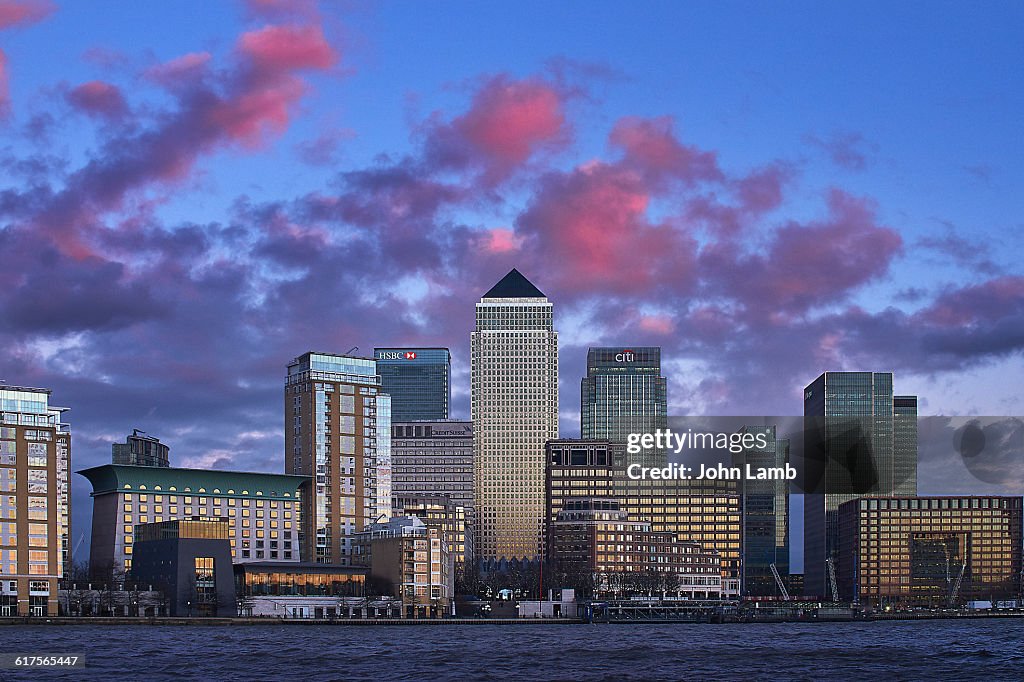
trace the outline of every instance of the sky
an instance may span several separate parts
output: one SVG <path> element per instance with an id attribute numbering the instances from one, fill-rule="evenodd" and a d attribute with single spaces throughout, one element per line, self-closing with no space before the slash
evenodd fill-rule
<path id="1" fill-rule="evenodd" d="M 52 403 L 70 407 L 74 470 L 110 462 L 110 445 L 137 427 L 169 443 L 174 466 L 283 471 L 283 385 L 287 362 L 308 350 L 370 353 L 374 346 L 447 345 L 453 352 L 453 417 L 469 418 L 468 348 L 475 300 L 515 266 L 553 300 L 560 343 L 561 435 L 578 436 L 579 383 L 591 345 L 661 345 L 672 415 L 800 414 L 802 389 L 824 370 L 893 371 L 898 393 L 917 394 L 924 415 L 1021 415 L 1024 336 L 1024 199 L 1024 5 L 1013 2 L 544 3 L 412 2 L 67 2 L 0 0 L 0 380 L 53 389 Z M 939 458 L 922 476 L 922 494 L 963 489 L 955 457 Z M 91 511 L 87 481 L 74 477 L 74 542 L 88 534 Z"/>

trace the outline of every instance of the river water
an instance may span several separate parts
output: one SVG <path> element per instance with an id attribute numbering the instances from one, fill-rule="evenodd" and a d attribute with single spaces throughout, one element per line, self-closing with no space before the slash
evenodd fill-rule
<path id="1" fill-rule="evenodd" d="M 962 621 L 750 624 L 353 626 L 311 625 L 196 626 L 64 626 L 24 625 L 0 627 L 0 653 L 83 655 L 85 669 L 25 672 L 0 669 L 0 679 L 170 680 L 175 679 L 255 680 L 546 680 L 837 679 L 1024 680 L 1024 619 L 977 619 Z"/>

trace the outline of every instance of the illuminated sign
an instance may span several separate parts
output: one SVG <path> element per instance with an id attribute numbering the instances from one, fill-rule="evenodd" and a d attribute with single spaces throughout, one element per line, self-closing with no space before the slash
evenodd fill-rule
<path id="1" fill-rule="evenodd" d="M 615 354 L 614 359 L 617 362 L 623 363 L 624 362 L 632 362 L 635 360 L 635 356 L 634 352 L 630 349 L 625 349 L 621 352 Z"/>
<path id="2" fill-rule="evenodd" d="M 414 351 L 378 351 L 376 357 L 379 360 L 399 360 L 397 359 L 414 360 L 417 358 L 417 353 Z"/>

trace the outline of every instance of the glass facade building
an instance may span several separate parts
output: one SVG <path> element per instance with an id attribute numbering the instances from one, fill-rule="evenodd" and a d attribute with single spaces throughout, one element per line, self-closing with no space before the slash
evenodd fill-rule
<path id="1" fill-rule="evenodd" d="M 451 358 L 449 348 L 375 348 L 374 353 L 382 391 L 392 396 L 392 418 L 395 421 L 448 419 L 451 394 Z"/>
<path id="2" fill-rule="evenodd" d="M 288 364 L 285 391 L 285 468 L 288 473 L 313 477 L 311 492 L 303 500 L 301 539 L 303 559 L 326 564 L 351 565 L 353 535 L 378 518 L 377 449 L 379 440 L 378 395 L 382 393 L 375 360 L 353 356 L 308 352 Z"/>
<path id="3" fill-rule="evenodd" d="M 917 442 L 916 433 L 916 398 L 901 396 L 897 404 L 893 391 L 893 375 L 889 372 L 825 372 L 804 389 L 804 536 L 805 592 L 812 596 L 830 596 L 831 575 L 828 567 L 830 560 L 834 571 L 838 541 L 838 523 L 836 512 L 841 504 L 865 496 L 916 495 Z M 915 422 L 912 428 L 906 424 L 911 417 Z"/>
<path id="4" fill-rule="evenodd" d="M 657 347 L 604 347 L 588 349 L 587 374 L 581 381 L 581 438 L 625 442 L 629 433 L 652 433 L 656 430 L 667 428 L 667 379 L 661 375 L 660 357 L 661 349 Z M 630 455 L 629 463 L 638 463 L 644 466 L 664 466 L 667 460 L 665 450 L 650 449 L 636 455 Z"/>
<path id="5" fill-rule="evenodd" d="M 782 578 L 789 573 L 789 483 L 784 478 L 770 479 L 745 479 L 741 481 L 743 505 L 743 556 L 742 567 L 744 596 L 776 596 L 780 592 L 771 570 L 773 563 Z M 790 461 L 790 445 L 788 439 L 777 438 L 777 426 L 746 426 L 741 432 L 765 436 L 766 448 L 749 448 L 734 456 L 734 466 L 758 468 L 784 468 Z"/>
<path id="6" fill-rule="evenodd" d="M 558 336 L 553 325 L 553 306 L 546 296 L 514 268 L 476 303 L 476 324 L 471 336 L 471 402 L 474 440 L 475 546 L 478 558 L 486 564 L 504 560 L 532 560 L 541 555 L 544 512 L 544 443 L 558 435 Z"/>

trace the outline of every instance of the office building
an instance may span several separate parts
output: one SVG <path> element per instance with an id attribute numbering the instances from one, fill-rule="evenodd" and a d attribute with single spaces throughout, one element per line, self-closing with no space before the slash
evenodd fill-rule
<path id="1" fill-rule="evenodd" d="M 633 479 L 627 475 L 625 444 L 573 439 L 548 441 L 546 448 L 546 536 L 550 553 L 551 528 L 561 510 L 574 498 L 598 498 L 615 500 L 632 520 L 651 523 L 651 531 L 672 533 L 679 541 L 695 542 L 707 549 L 716 551 L 720 557 L 723 589 L 729 592 L 738 591 L 741 577 L 742 533 L 742 500 L 738 481 L 730 480 Z"/>
<path id="2" fill-rule="evenodd" d="M 235 617 L 237 613 L 230 543 L 230 530 L 227 520 L 174 520 L 136 525 L 132 574 L 137 583 L 151 585 L 164 593 L 168 608 L 166 612 L 173 617 Z"/>
<path id="3" fill-rule="evenodd" d="M 440 530 L 428 526 L 416 516 L 393 517 L 388 522 L 371 524 L 355 537 L 355 565 L 369 569 L 369 591 L 380 594 L 389 586 L 393 596 L 401 598 L 406 617 L 442 617 L 451 613 L 454 594 L 454 587 L 447 541 Z"/>
<path id="4" fill-rule="evenodd" d="M 1021 497 L 969 496 L 861 498 L 843 503 L 838 510 L 839 540 L 837 575 L 840 598 L 868 605 L 927 606 L 935 609 L 956 606 L 972 600 L 1016 600 L 1021 596 L 1021 555 L 1024 515 Z"/>
<path id="5" fill-rule="evenodd" d="M 68 409 L 50 404 L 50 390 L 0 383 L 0 615 L 58 615 L 58 580 L 69 572 L 72 560 L 70 545 L 70 482 L 71 436 L 68 424 L 63 422 L 63 413 Z"/>
<path id="6" fill-rule="evenodd" d="M 473 422 L 452 421 L 392 422 L 392 497 L 426 495 L 445 495 L 458 505 L 471 510 L 473 502 Z"/>
<path id="7" fill-rule="evenodd" d="M 789 480 L 777 479 L 745 479 L 741 481 L 743 508 L 742 522 L 743 526 L 743 594 L 750 596 L 777 596 L 781 593 L 771 569 L 773 564 L 781 579 L 785 580 L 789 572 Z M 789 465 L 789 440 L 777 438 L 777 428 L 773 425 L 743 427 L 742 432 L 764 437 L 765 448 L 751 447 L 734 456 L 734 466 L 756 468 L 780 468 Z"/>
<path id="8" fill-rule="evenodd" d="M 473 546 L 471 509 L 457 503 L 453 498 L 443 495 L 402 495 L 393 498 L 394 516 L 417 516 L 425 525 L 441 530 L 448 543 L 454 571 L 461 575 L 467 563 L 473 562 Z"/>
<path id="9" fill-rule="evenodd" d="M 178 468 L 103 465 L 78 472 L 92 483 L 93 510 L 90 561 L 90 574 L 97 580 L 118 582 L 125 573 L 133 569 L 134 526 L 173 521 L 220 520 L 225 522 L 229 531 L 230 557 L 236 562 L 275 560 L 296 562 L 300 560 L 299 536 L 301 501 L 310 486 L 310 477 Z"/>
<path id="10" fill-rule="evenodd" d="M 589 349 L 587 359 L 587 375 L 581 381 L 581 438 L 625 442 L 630 433 L 653 433 L 667 428 L 667 379 L 662 376 L 660 363 L 661 349 L 657 347 L 603 347 Z M 649 449 L 639 454 L 629 456 L 629 463 L 638 463 L 644 466 L 664 466 L 667 459 L 665 450 Z"/>
<path id="11" fill-rule="evenodd" d="M 566 575 L 569 581 L 577 580 L 577 587 L 591 588 L 593 596 L 625 596 L 633 594 L 655 594 L 693 599 L 736 598 L 738 593 L 724 591 L 720 557 L 716 551 L 703 549 L 699 543 L 680 541 L 674 533 L 652 531 L 650 522 L 633 520 L 622 508 L 619 500 L 607 498 L 570 498 L 551 524 L 551 564 L 554 569 Z"/>
<path id="12" fill-rule="evenodd" d="M 382 393 L 375 360 L 344 355 L 308 352 L 289 363 L 285 391 L 285 469 L 287 473 L 313 477 L 311 493 L 303 498 L 302 556 L 316 563 L 351 565 L 351 537 L 378 518 L 377 466 L 378 422 L 378 394 Z"/>
<path id="13" fill-rule="evenodd" d="M 137 429 L 133 429 L 133 433 L 127 437 L 125 443 L 112 443 L 112 463 L 116 465 L 150 466 L 155 467 L 169 467 L 169 446 L 161 443 L 159 439 L 148 435 Z"/>
<path id="14" fill-rule="evenodd" d="M 898 411 L 893 392 L 893 374 L 886 372 L 825 372 L 804 389 L 804 549 L 805 589 L 810 596 L 831 596 L 832 576 L 835 570 L 838 529 L 836 511 L 842 503 L 864 496 L 892 496 L 899 492 L 916 495 L 917 440 L 915 427 L 908 427 L 908 421 L 916 418 L 916 400 L 902 395 Z"/>
<path id="15" fill-rule="evenodd" d="M 542 554 L 544 509 L 544 442 L 558 437 L 558 337 L 553 325 L 553 305 L 542 292 L 514 268 L 487 292 L 476 305 L 476 324 L 471 336 L 471 402 L 474 436 L 475 546 L 478 558 L 487 565 L 503 560 L 532 560 Z"/>
<path id="16" fill-rule="evenodd" d="M 374 357 L 382 384 L 381 390 L 392 396 L 392 421 L 435 420 L 448 419 L 451 396 L 451 360 L 449 348 L 374 348 Z"/>

